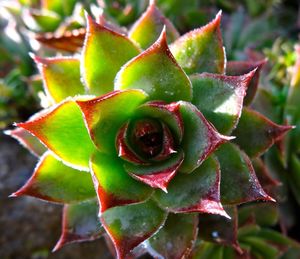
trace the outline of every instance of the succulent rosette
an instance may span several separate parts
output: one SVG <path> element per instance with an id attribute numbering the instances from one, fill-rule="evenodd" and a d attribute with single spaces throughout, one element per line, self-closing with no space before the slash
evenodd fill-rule
<path id="1" fill-rule="evenodd" d="M 118 258 L 126 258 L 142 243 L 154 257 L 159 254 L 167 258 L 183 258 L 189 254 L 197 237 L 198 229 L 198 218 L 205 214 L 212 214 L 230 218 L 223 205 L 232 206 L 256 200 L 271 201 L 271 197 L 265 193 L 257 179 L 250 158 L 258 157 L 291 127 L 274 124 L 262 115 L 243 105 L 243 100 L 258 71 L 254 70 L 242 75 L 225 76 L 226 62 L 220 29 L 221 12 L 207 25 L 181 36 L 155 5 L 152 1 L 147 9 L 126 35 L 113 30 L 87 16 L 87 31 L 82 51 L 78 56 L 46 58 L 34 57 L 43 77 L 45 91 L 52 105 L 36 114 L 25 123 L 18 123 L 16 128 L 8 133 L 19 140 L 41 158 L 31 179 L 12 196 L 29 195 L 48 201 L 65 204 L 63 219 L 63 232 L 55 250 L 67 243 L 94 239 L 106 232 L 113 243 Z M 229 243 L 239 249 L 235 234 L 235 239 Z"/>

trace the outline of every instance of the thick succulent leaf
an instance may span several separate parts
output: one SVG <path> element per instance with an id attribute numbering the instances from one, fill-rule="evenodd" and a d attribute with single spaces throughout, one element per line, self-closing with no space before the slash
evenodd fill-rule
<path id="1" fill-rule="evenodd" d="M 13 130 L 8 130 L 4 133 L 14 138 L 19 141 L 20 144 L 26 148 L 33 154 L 38 157 L 44 154 L 47 149 L 46 148 L 36 137 L 32 136 L 29 132 L 22 128 L 17 128 Z"/>
<path id="2" fill-rule="evenodd" d="M 155 1 L 151 1 L 148 7 L 146 10 L 133 26 L 129 32 L 129 37 L 136 42 L 141 46 L 141 48 L 145 49 L 152 45 L 159 36 L 159 34 L 166 25 L 168 42 L 172 42 L 178 38 L 179 34 L 176 29 L 170 21 L 165 17 L 163 15 L 160 11 L 156 6 Z"/>
<path id="3" fill-rule="evenodd" d="M 208 120 L 214 124 L 218 131 L 224 134 L 229 134 L 234 129 L 238 122 L 242 110 L 244 97 L 248 86 L 256 71 L 251 71 L 250 73 L 239 76 L 230 76 L 211 74 L 206 73 L 193 75 L 190 77 L 193 87 L 193 98 L 192 102 L 204 115 Z"/>
<path id="4" fill-rule="evenodd" d="M 75 204 L 71 204 L 65 205 L 63 211 L 62 230 L 61 237 L 52 251 L 56 251 L 67 244 L 75 242 L 90 241 L 94 240 L 100 237 L 105 231 L 102 225 L 98 216 L 99 207 L 97 201 L 94 199 Z"/>
<path id="5" fill-rule="evenodd" d="M 147 241 L 147 245 L 148 245 L 158 253 L 165 258 L 180 259 L 188 257 L 191 251 L 198 232 L 198 214 L 171 214 L 170 212 L 164 226 L 153 236 Z"/>
<path id="6" fill-rule="evenodd" d="M 182 36 L 173 43 L 170 47 L 172 53 L 179 64 L 185 71 L 188 75 L 189 74 L 204 72 L 223 74 L 225 71 L 225 53 L 223 45 L 220 27 L 221 17 L 221 12 L 219 12 L 214 20 L 208 24 L 202 27 L 189 32 Z"/>
<path id="7" fill-rule="evenodd" d="M 105 211 L 112 207 L 134 203 L 141 202 L 149 198 L 152 193 L 152 189 L 144 184 L 137 181 L 130 177 L 123 167 L 122 161 L 116 157 L 112 157 L 98 152 L 91 157 L 91 170 L 93 177 L 94 184 L 100 203 L 100 208 L 101 212 Z"/>
<path id="8" fill-rule="evenodd" d="M 115 76 L 122 66 L 129 60 L 139 54 L 139 49 L 125 36 L 112 31 L 105 27 L 96 23 L 91 17 L 87 17 L 87 31 L 82 56 L 82 71 L 83 79 L 91 94 L 100 95 L 105 94 L 113 90 L 113 84 Z"/>
<path id="9" fill-rule="evenodd" d="M 89 170 L 89 160 L 90 156 L 95 149 L 87 130 L 80 110 L 75 101 L 68 99 L 67 100 L 47 110 L 44 110 L 28 121 L 24 123 L 18 123 L 17 126 L 25 129 L 29 132 L 34 135 L 62 160 L 62 161 L 71 166 L 81 170 Z"/>
<path id="10" fill-rule="evenodd" d="M 209 123 L 198 109 L 193 105 L 189 103 L 185 102 L 180 102 L 180 111 L 182 116 L 184 127 L 184 134 L 181 146 L 183 149 L 185 156 L 184 161 L 180 169 L 181 172 L 190 173 L 200 165 L 210 154 L 216 150 L 218 146 L 227 141 L 231 139 L 218 133 L 214 127 Z"/>
<path id="11" fill-rule="evenodd" d="M 90 135 L 95 144 L 101 152 L 106 152 L 110 154 L 115 151 L 115 140 L 118 131 L 121 127 L 133 114 L 136 108 L 141 104 L 146 101 L 147 97 L 145 92 L 138 90 L 126 90 L 124 91 L 115 91 L 91 100 L 85 101 L 79 101 L 77 102 L 84 115 Z"/>
<path id="12" fill-rule="evenodd" d="M 54 157 L 50 152 L 47 152 L 41 159 L 32 176 L 22 188 L 16 192 L 12 194 L 12 197 L 27 195 L 39 198 L 48 201 L 63 203 L 67 203 L 78 202 L 93 198 L 96 194 L 93 185 L 92 179 L 90 174 L 85 172 L 81 172 L 65 165 Z"/>
<path id="13" fill-rule="evenodd" d="M 235 145 L 230 143 L 226 143 L 219 148 L 216 152 L 218 158 L 221 166 L 221 198 L 222 204 L 230 204 L 234 205 L 257 200 L 274 201 L 271 197 L 266 194 L 259 183 L 255 174 L 251 161 L 247 155 Z"/>
<path id="14" fill-rule="evenodd" d="M 182 151 L 178 151 L 178 152 L 171 155 L 170 158 L 164 161 L 158 162 L 148 165 L 137 165 L 129 163 L 125 163 L 125 170 L 134 178 L 154 188 L 159 188 L 166 192 L 167 192 L 167 187 L 169 183 L 175 175 L 183 161 L 184 155 Z"/>
<path id="15" fill-rule="evenodd" d="M 231 61 L 227 62 L 226 69 L 226 74 L 230 76 L 236 76 L 245 74 L 256 69 L 256 70 L 251 80 L 247 90 L 247 93 L 244 99 L 244 104 L 246 105 L 250 105 L 255 96 L 258 86 L 261 68 L 266 64 L 267 60 L 264 60 L 260 61 Z"/>
<path id="16" fill-rule="evenodd" d="M 56 13 L 55 12 L 43 9 L 44 10 L 35 9 L 31 8 L 29 11 L 29 15 L 33 18 L 34 23 L 28 23 L 29 20 L 28 17 L 25 16 L 24 19 L 25 24 L 35 30 L 51 32 L 56 30 L 60 23 L 62 18 Z M 27 18 L 28 20 L 25 20 Z"/>
<path id="17" fill-rule="evenodd" d="M 289 130 L 292 129 L 292 126 L 288 126 L 278 125 L 274 123 L 259 113 L 249 108 L 245 107 L 242 112 L 241 118 L 237 127 L 233 133 L 236 137 L 235 142 L 251 157 L 257 157 L 264 153 L 268 149 Z"/>
<path id="18" fill-rule="evenodd" d="M 106 211 L 101 215 L 101 219 L 104 227 L 114 243 L 117 254 L 117 259 L 124 259 L 129 252 L 134 248 L 154 234 L 164 223 L 167 217 L 167 213 L 160 209 L 153 201 L 150 200 L 144 203 L 130 205 L 119 207 L 115 207 L 110 209 Z"/>
<path id="19" fill-rule="evenodd" d="M 289 176 L 288 180 L 295 197 L 298 203 L 299 205 L 300 203 L 300 196 L 299 192 L 300 184 L 300 161 L 298 157 L 294 154 L 293 154 L 291 158 L 291 171 L 289 172 Z"/>
<path id="20" fill-rule="evenodd" d="M 190 212 L 195 212 L 215 214 L 227 216 L 220 202 L 220 170 L 218 161 L 214 158 L 210 157 L 199 167 L 191 174 L 178 174 L 168 186 L 168 193 L 161 191 L 156 191 L 154 198 L 162 207 L 171 212 L 177 213 Z"/>
<path id="21" fill-rule="evenodd" d="M 127 63 L 120 71 L 117 75 L 115 82 L 115 89 L 122 89 L 135 88 L 144 90 L 149 96 L 151 100 L 160 100 L 168 102 L 183 100 L 190 101 L 192 97 L 192 89 L 190 80 L 180 66 L 179 66 L 169 50 L 166 39 L 166 32 L 164 29 L 158 40 L 150 47 L 138 56 Z"/>
<path id="22" fill-rule="evenodd" d="M 70 96 L 81 95 L 85 93 L 84 87 L 80 79 L 80 63 L 79 59 L 70 57 L 44 58 L 42 58 L 35 56 L 34 59 L 37 64 L 43 79 L 44 88 L 47 95 L 50 99 L 57 103 L 61 101 Z"/>
<path id="23" fill-rule="evenodd" d="M 233 257 L 234 258 L 227 257 L 223 257 L 224 252 L 225 248 L 224 246 L 214 244 L 210 242 L 206 242 L 200 241 L 195 247 L 193 250 L 192 255 L 190 258 L 193 259 L 204 259 L 208 258 L 221 259 L 227 258 L 225 259 L 236 259 Z"/>

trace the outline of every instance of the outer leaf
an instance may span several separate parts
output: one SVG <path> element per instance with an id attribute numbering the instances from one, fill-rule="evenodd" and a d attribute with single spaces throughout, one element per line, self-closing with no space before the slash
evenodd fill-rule
<path id="1" fill-rule="evenodd" d="M 163 15 L 160 11 L 156 6 L 155 1 L 151 1 L 147 9 L 142 15 L 136 22 L 131 29 L 129 33 L 129 37 L 136 42 L 144 49 L 148 48 L 152 44 L 153 44 L 158 37 L 164 26 L 166 26 L 168 39 L 169 42 L 173 42 L 177 38 L 180 36 L 176 29 L 170 21 L 165 17 Z"/>
<path id="2" fill-rule="evenodd" d="M 115 91 L 103 96 L 87 101 L 78 101 L 77 103 L 80 107 L 84 115 L 90 135 L 95 144 L 101 152 L 115 153 L 115 140 L 118 131 L 121 127 L 133 114 L 136 108 L 146 100 L 147 96 L 145 92 L 138 90 L 126 90 L 124 91 Z"/>
<path id="3" fill-rule="evenodd" d="M 187 175 L 185 174 L 178 174 L 168 186 L 168 193 L 164 193 L 163 191 L 157 191 L 154 195 L 154 199 L 163 207 L 169 211 L 176 213 L 191 212 L 195 212 L 215 214 L 227 216 L 219 200 L 220 188 L 219 190 L 220 182 L 220 170 L 218 161 L 214 158 L 210 157 L 199 167 L 192 173 Z"/>
<path id="4" fill-rule="evenodd" d="M 137 181 L 130 177 L 124 169 L 120 159 L 113 157 L 108 156 L 97 152 L 92 156 L 91 161 L 91 169 L 93 176 L 94 185 L 97 192 L 100 203 L 100 207 L 101 212 L 105 211 L 112 207 L 134 203 L 141 202 L 149 198 L 152 193 L 152 189 L 149 187 Z"/>
<path id="5" fill-rule="evenodd" d="M 182 36 L 173 43 L 170 47 L 172 53 L 179 64 L 185 71 L 188 75 L 189 74 L 204 72 L 216 73 L 223 74 L 225 71 L 225 52 L 223 46 L 222 38 L 220 28 L 221 16 L 221 12 L 219 12 L 214 20 L 205 26 L 194 30 Z"/>
<path id="6" fill-rule="evenodd" d="M 149 96 L 151 100 L 160 100 L 168 102 L 183 100 L 190 101 L 192 96 L 192 88 L 189 79 L 173 57 L 168 47 L 166 39 L 166 32 L 164 29 L 158 40 L 149 48 L 138 56 L 127 63 L 120 71 L 117 75 L 115 83 L 115 89 L 122 89 L 135 88 L 144 90 Z"/>
<path id="7" fill-rule="evenodd" d="M 230 143 L 225 143 L 227 144 L 222 145 L 216 153 L 221 165 L 221 196 L 222 204 L 230 204 L 234 205 L 257 200 L 274 201 L 271 197 L 266 194 L 260 185 L 255 174 L 253 167 L 249 158 L 246 154 L 235 145 Z"/>
<path id="8" fill-rule="evenodd" d="M 240 76 L 228 76 L 211 74 L 205 73 L 192 75 L 191 79 L 193 87 L 193 98 L 192 102 L 205 116 L 222 134 L 229 134 L 234 129 L 238 122 L 242 110 L 244 97 L 246 94 L 246 90 L 255 73 L 255 69 L 248 74 Z"/>
<path id="9" fill-rule="evenodd" d="M 105 231 L 99 219 L 98 214 L 98 204 L 95 199 L 76 204 L 65 205 L 63 210 L 62 233 L 60 238 L 53 250 L 56 251 L 65 245 L 75 242 L 90 241 L 94 240 L 100 237 Z"/>
<path id="10" fill-rule="evenodd" d="M 139 204 L 125 206 L 112 208 L 108 210 L 101 215 L 102 222 L 104 227 L 110 236 L 115 246 L 117 253 L 117 258 L 120 259 L 126 258 L 126 255 L 134 248 L 155 233 L 164 223 L 166 219 L 167 213 L 158 208 L 153 201 L 147 201 L 147 202 Z"/>
<path id="11" fill-rule="evenodd" d="M 67 99 L 67 100 L 48 110 L 44 110 L 26 122 L 17 124 L 17 126 L 25 129 L 34 135 L 52 151 L 67 164 L 80 170 L 89 170 L 89 160 L 90 156 L 95 149 L 88 133 L 82 117 L 82 114 L 79 108 L 73 100 Z"/>
<path id="12" fill-rule="evenodd" d="M 43 80 L 44 87 L 48 97 L 56 103 L 61 101 L 70 96 L 80 95 L 85 93 L 84 87 L 80 79 L 80 62 L 77 58 L 65 57 L 51 58 L 43 59 L 45 58 L 34 57 L 34 59 L 38 65 L 38 67 L 42 76 Z"/>
<path id="13" fill-rule="evenodd" d="M 11 195 L 13 197 L 27 195 L 39 198 L 48 201 L 63 203 L 67 203 L 78 202 L 95 197 L 95 192 L 90 174 L 76 170 L 66 166 L 55 158 L 51 153 L 47 152 L 41 159 L 33 175 L 21 189 Z"/>
<path id="14" fill-rule="evenodd" d="M 284 126 L 278 125 L 269 120 L 262 115 L 248 108 L 244 108 L 238 125 L 236 129 L 233 133 L 236 137 L 235 142 L 251 157 L 255 157 L 259 156 L 265 152 L 269 148 L 273 145 L 275 141 L 279 139 L 289 130 L 293 128 L 292 126 Z"/>
<path id="15" fill-rule="evenodd" d="M 87 16 L 87 31 L 82 57 L 82 74 L 86 85 L 92 94 L 100 95 L 105 94 L 113 90 L 113 84 L 115 76 L 122 66 L 130 59 L 139 54 L 139 49 L 125 36 L 117 33 L 105 27 L 94 22 L 91 17 Z"/>
<path id="16" fill-rule="evenodd" d="M 166 222 L 164 226 L 153 236 L 147 242 L 151 247 L 153 249 L 165 258 L 179 259 L 188 257 L 191 251 L 198 232 L 198 214 L 169 214 Z"/>
<path id="17" fill-rule="evenodd" d="M 232 138 L 226 137 L 219 134 L 213 126 L 209 123 L 198 109 L 193 105 L 189 103 L 185 102 L 180 102 L 180 111 L 183 119 L 184 125 L 184 134 L 183 139 L 181 145 L 184 151 L 185 157 L 184 161 L 180 169 L 181 172 L 189 173 L 196 169 L 211 153 L 215 151 L 218 146 Z"/>

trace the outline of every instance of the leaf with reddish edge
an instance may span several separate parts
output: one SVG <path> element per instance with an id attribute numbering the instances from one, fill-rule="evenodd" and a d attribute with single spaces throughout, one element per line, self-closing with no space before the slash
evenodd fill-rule
<path id="1" fill-rule="evenodd" d="M 87 16 L 87 31 L 82 56 L 82 65 L 81 70 L 84 81 L 91 94 L 100 95 L 113 91 L 114 79 L 117 73 L 126 62 L 140 53 L 139 48 L 125 36 L 111 30 L 93 21 L 91 17 Z"/>
<path id="2" fill-rule="evenodd" d="M 186 213 L 195 212 L 216 214 L 228 217 L 220 202 L 220 172 L 219 163 L 214 157 L 210 157 L 205 160 L 201 166 L 196 169 L 192 174 L 177 174 L 175 178 L 168 184 L 168 193 L 164 193 L 163 191 L 156 191 L 153 197 L 160 205 L 162 207 L 171 212 L 178 213 Z"/>
<path id="3" fill-rule="evenodd" d="M 193 172 L 204 160 L 222 144 L 233 138 L 225 136 L 218 133 L 214 127 L 208 122 L 202 114 L 195 106 L 190 103 L 184 102 L 179 102 L 180 106 L 180 112 L 182 116 L 184 127 L 184 134 L 181 146 L 184 152 L 185 157 L 180 169 L 180 172 L 189 173 Z"/>
<path id="4" fill-rule="evenodd" d="M 115 153 L 115 140 L 118 131 L 125 122 L 131 117 L 138 106 L 146 101 L 147 97 L 148 97 L 146 93 L 140 90 L 126 90 L 122 91 L 115 91 L 91 100 L 83 101 L 76 101 L 82 111 L 92 140 L 100 151 L 108 154 Z"/>
<path id="5" fill-rule="evenodd" d="M 31 118 L 30 120 L 24 123 L 18 123 L 17 126 L 25 129 L 29 132 L 34 135 L 54 153 L 66 164 L 79 170 L 89 170 L 89 157 L 96 148 L 91 140 L 87 130 L 80 110 L 74 100 L 70 99 L 66 99 L 65 101 L 49 109 L 44 110 L 36 116 Z"/>
<path id="6" fill-rule="evenodd" d="M 100 204 L 101 213 L 112 207 L 142 202 L 149 198 L 152 195 L 153 191 L 151 188 L 137 181 L 130 177 L 123 167 L 122 161 L 118 158 L 113 156 L 109 156 L 101 153 L 97 152 L 92 155 L 90 165 L 93 178 L 94 185 L 97 193 Z"/>
<path id="7" fill-rule="evenodd" d="M 274 123 L 265 117 L 261 114 L 249 108 L 244 107 L 242 113 L 239 123 L 237 127 L 232 134 L 236 136 L 236 139 L 233 141 L 236 143 L 251 157 L 257 157 L 263 154 L 267 150 L 279 139 L 288 131 L 293 128 L 293 126 L 279 125 Z"/>
<path id="8" fill-rule="evenodd" d="M 195 239 L 196 241 L 198 230 L 198 214 L 195 213 L 191 214 L 174 214 L 170 213 L 166 221 L 164 226 L 156 234 L 146 241 L 148 245 L 158 253 L 165 258 L 180 259 L 184 258 L 188 258 L 194 244 Z"/>
<path id="9" fill-rule="evenodd" d="M 9 130 L 5 131 L 4 133 L 14 138 L 19 141 L 19 143 L 27 149 L 34 155 L 38 157 L 45 153 L 46 149 L 47 150 L 45 146 L 35 137 L 33 136 L 27 131 L 22 128 L 15 128 L 17 129 Z"/>
<path id="10" fill-rule="evenodd" d="M 190 80 L 180 66 L 179 66 L 169 50 L 166 39 L 166 32 L 164 28 L 158 40 L 153 45 L 136 57 L 124 65 L 122 69 L 117 74 L 115 82 L 115 89 L 142 89 L 148 94 L 151 100 L 159 100 L 167 102 L 177 101 L 181 100 L 190 101 L 192 97 L 192 88 Z"/>
<path id="11" fill-rule="evenodd" d="M 257 61 L 231 61 L 227 62 L 226 69 L 226 74 L 230 76 L 237 76 L 245 74 L 256 69 L 254 74 L 247 89 L 247 93 L 244 99 L 244 104 L 246 105 L 250 105 L 255 96 L 258 86 L 261 68 L 267 63 L 267 59 L 263 59 L 265 60 Z"/>
<path id="12" fill-rule="evenodd" d="M 59 240 L 53 250 L 53 252 L 58 250 L 64 246 L 68 244 L 76 242 L 91 241 L 95 240 L 102 236 L 105 232 L 103 227 L 98 216 L 98 211 L 99 209 L 97 201 L 94 199 L 75 204 L 71 204 L 65 205 L 63 210 L 62 231 L 61 236 Z"/>
<path id="13" fill-rule="evenodd" d="M 176 29 L 173 25 L 160 11 L 156 6 L 155 1 L 151 0 L 147 9 L 142 15 L 135 23 L 129 32 L 129 38 L 136 42 L 144 49 L 148 48 L 152 44 L 153 44 L 158 37 L 164 26 L 166 25 L 168 42 L 172 42 L 180 36 Z"/>
<path id="14" fill-rule="evenodd" d="M 33 58 L 37 64 L 43 79 L 43 83 L 45 91 L 48 97 L 55 103 L 59 102 L 70 96 L 70 97 L 86 93 L 84 87 L 80 79 L 80 63 L 79 59 L 71 57 L 41 58 L 33 55 Z"/>
<path id="15" fill-rule="evenodd" d="M 104 212 L 101 216 L 101 220 L 104 227 L 106 231 L 111 238 L 114 244 L 117 254 L 117 259 L 125 259 L 129 252 L 134 248 L 154 234 L 164 223 L 167 217 L 167 213 L 159 208 L 153 201 L 150 200 L 144 203 L 130 205 L 119 207 L 115 207 L 108 210 Z"/>
<path id="16" fill-rule="evenodd" d="M 65 165 L 54 157 L 50 152 L 46 152 L 42 157 L 32 176 L 23 187 L 11 195 L 13 197 L 24 195 L 32 196 L 43 200 L 60 203 L 70 203 L 83 201 L 95 197 L 96 195 L 93 185 L 92 179 L 90 174 L 85 172 L 81 172 Z"/>
<path id="17" fill-rule="evenodd" d="M 166 192 L 167 187 L 170 182 L 177 172 L 184 159 L 184 155 L 182 151 L 178 151 L 178 152 L 171 155 L 170 154 L 170 158 L 164 161 L 158 162 L 148 165 L 137 165 L 129 163 L 125 163 L 124 167 L 127 172 L 134 178 L 154 188 L 159 188 Z"/>
<path id="18" fill-rule="evenodd" d="M 241 76 L 230 76 L 211 74 L 206 73 L 193 75 L 190 77 L 193 87 L 193 98 L 192 102 L 217 129 L 217 130 L 223 134 L 230 134 L 237 124 L 243 107 L 243 101 L 248 86 L 255 73 L 255 69 L 249 73 Z"/>
<path id="19" fill-rule="evenodd" d="M 220 74 L 224 74 L 225 70 L 225 65 L 226 61 L 225 52 L 223 46 L 222 37 L 220 28 L 221 18 L 221 12 L 219 12 L 214 20 L 208 24 L 202 27 L 189 32 L 182 36 L 173 43 L 170 47 L 172 53 L 179 64 L 185 71 L 188 75 L 189 74 L 204 72 L 215 73 Z"/>
<path id="20" fill-rule="evenodd" d="M 221 196 L 222 204 L 235 205 L 247 202 L 259 200 L 270 201 L 274 201 L 271 197 L 266 194 L 259 183 L 254 171 L 250 158 L 241 150 L 235 145 L 231 143 L 225 143 L 215 152 L 220 162 L 221 168 Z"/>
<path id="21" fill-rule="evenodd" d="M 35 39 L 46 46 L 57 50 L 65 51 L 73 53 L 77 52 L 83 45 L 86 32 L 87 31 L 83 28 L 79 29 L 78 29 L 70 31 L 66 31 L 62 34 L 51 33 L 49 32 L 43 34 L 39 34 L 35 35 Z"/>

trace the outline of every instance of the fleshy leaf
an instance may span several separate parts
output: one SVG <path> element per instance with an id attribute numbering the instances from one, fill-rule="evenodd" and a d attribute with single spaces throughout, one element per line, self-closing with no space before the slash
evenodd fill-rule
<path id="1" fill-rule="evenodd" d="M 111 157 L 107 155 L 97 152 L 92 156 L 91 161 L 91 169 L 93 177 L 94 185 L 97 192 L 100 203 L 100 208 L 101 212 L 105 211 L 112 207 L 134 203 L 141 202 L 149 198 L 152 193 L 152 189 L 149 187 L 137 181 L 130 177 L 123 167 L 122 161 L 116 157 Z"/>
<path id="2" fill-rule="evenodd" d="M 218 146 L 227 141 L 231 139 L 218 133 L 214 127 L 209 123 L 198 109 L 193 105 L 189 103 L 185 102 L 180 102 L 180 111 L 183 119 L 184 125 L 184 134 L 181 146 L 183 149 L 185 156 L 184 161 L 180 169 L 181 172 L 190 173 L 200 165 L 210 154 L 216 150 Z"/>
<path id="3" fill-rule="evenodd" d="M 179 259 L 188 257 L 191 251 L 198 232 L 198 214 L 173 214 L 169 213 L 168 217 L 164 226 L 160 229 L 158 233 L 151 237 L 147 242 L 151 247 L 153 249 L 165 258 Z"/>
<path id="4" fill-rule="evenodd" d="M 233 133 L 236 137 L 235 142 L 251 157 L 257 157 L 262 154 L 269 148 L 289 130 L 293 128 L 292 126 L 288 126 L 278 125 L 274 123 L 259 113 L 251 109 L 245 107 L 242 112 L 241 118 L 237 127 Z"/>
<path id="5" fill-rule="evenodd" d="M 206 73 L 193 75 L 190 77 L 193 87 L 193 98 L 192 102 L 219 131 L 224 134 L 229 134 L 234 129 L 238 122 L 242 110 L 244 97 L 246 94 L 246 90 L 250 81 L 255 73 L 254 71 L 249 72 L 251 73 L 240 76 L 230 76 L 211 74 Z"/>
<path id="6" fill-rule="evenodd" d="M 89 170 L 89 160 L 91 153 L 96 149 L 92 142 L 88 133 L 80 110 L 75 101 L 68 99 L 67 100 L 48 110 L 44 110 L 36 116 L 24 123 L 18 123 L 17 126 L 25 129 L 34 135 L 52 151 L 67 164 L 73 167 L 75 167 L 81 170 Z"/>
<path id="7" fill-rule="evenodd" d="M 93 199 L 81 203 L 65 205 L 63 210 L 62 233 L 60 238 L 55 247 L 52 251 L 56 251 L 67 244 L 73 243 L 74 242 L 91 241 L 99 238 L 105 231 L 102 225 L 98 216 L 98 212 L 99 210 L 97 201 Z"/>
<path id="8" fill-rule="evenodd" d="M 39 198 L 48 201 L 63 203 L 67 203 L 78 202 L 90 199 L 96 196 L 92 181 L 91 175 L 85 172 L 81 172 L 65 165 L 54 157 L 50 152 L 47 152 L 41 159 L 33 175 L 21 189 L 11 195 L 13 197 L 23 195 L 27 195 Z"/>
<path id="9" fill-rule="evenodd" d="M 269 201 L 274 201 L 271 197 L 266 194 L 259 183 L 255 174 L 253 167 L 249 158 L 246 154 L 235 145 L 230 143 L 226 143 L 219 148 L 216 152 L 218 158 L 220 162 L 221 168 L 221 196 L 222 204 L 229 204 L 234 205 L 252 201 L 260 200 Z"/>
<path id="10" fill-rule="evenodd" d="M 173 25 L 160 11 L 156 6 L 155 1 L 151 1 L 148 7 L 146 10 L 133 26 L 129 32 L 129 37 L 136 42 L 141 46 L 141 48 L 145 49 L 152 45 L 159 36 L 159 34 L 162 30 L 164 26 L 166 26 L 167 32 L 167 36 L 169 43 L 174 41 L 180 36 L 176 29 Z"/>
<path id="11" fill-rule="evenodd" d="M 102 222 L 104 227 L 110 236 L 115 246 L 117 253 L 117 258 L 122 259 L 126 258 L 126 256 L 130 251 L 155 233 L 164 223 L 167 217 L 167 213 L 160 209 L 153 201 L 150 200 L 144 203 L 112 208 L 104 212 L 101 216 Z"/>
<path id="12" fill-rule="evenodd" d="M 113 84 L 115 76 L 122 66 L 129 60 L 139 54 L 139 49 L 125 36 L 117 33 L 103 26 L 98 24 L 88 16 L 87 19 L 87 31 L 82 56 L 82 71 L 83 79 L 91 94 L 100 95 L 105 94 L 113 90 Z"/>
<path id="13" fill-rule="evenodd" d="M 222 37 L 220 28 L 221 18 L 221 12 L 219 12 L 214 20 L 208 24 L 202 27 L 189 32 L 182 36 L 173 43 L 170 47 L 172 53 L 179 64 L 185 71 L 188 75 L 189 74 L 204 72 L 223 74 L 225 71 L 225 52 L 223 46 Z"/>
<path id="14" fill-rule="evenodd" d="M 154 195 L 154 199 L 164 208 L 171 212 L 178 213 L 195 212 L 215 214 L 224 216 L 228 216 L 222 207 L 220 200 L 220 170 L 218 161 L 214 158 L 210 157 L 203 164 L 190 174 L 178 174 L 168 186 L 168 193 L 164 193 L 163 191 L 157 191 Z"/>
<path id="15" fill-rule="evenodd" d="M 80 95 L 85 93 L 84 87 L 80 79 L 80 63 L 79 59 L 70 57 L 44 58 L 36 57 L 35 55 L 34 59 L 38 65 L 38 67 L 42 76 L 44 85 L 45 91 L 50 99 L 57 103 L 61 101 L 70 96 Z"/>
<path id="16" fill-rule="evenodd" d="M 77 103 L 80 107 L 83 113 L 92 139 L 100 151 L 109 153 L 114 152 L 115 154 L 115 140 L 118 131 L 125 122 L 132 116 L 135 109 L 147 99 L 146 93 L 140 90 L 126 90 L 124 91 L 115 91 L 91 100 L 85 101 L 78 101 Z"/>
<path id="17" fill-rule="evenodd" d="M 43 155 L 47 149 L 46 148 L 36 137 L 32 136 L 29 132 L 22 128 L 17 128 L 13 130 L 8 130 L 4 133 L 14 138 L 19 141 L 21 145 L 28 149 L 31 153 L 38 157 Z"/>
<path id="18" fill-rule="evenodd" d="M 169 102 L 183 100 L 190 101 L 192 96 L 192 90 L 191 83 L 189 79 L 173 57 L 168 47 L 166 39 L 166 32 L 164 29 L 158 40 L 150 47 L 138 56 L 127 63 L 120 71 L 117 75 L 115 82 L 115 89 L 122 89 L 135 88 L 144 90 L 149 96 L 151 100 L 159 100 Z"/>
<path id="19" fill-rule="evenodd" d="M 173 177 L 174 177 L 184 158 L 183 152 L 179 150 L 179 152 L 171 155 L 170 158 L 164 161 L 151 164 L 152 165 L 136 165 L 128 163 L 125 164 L 125 170 L 134 178 L 154 188 L 159 188 L 166 192 L 166 188 Z"/>

